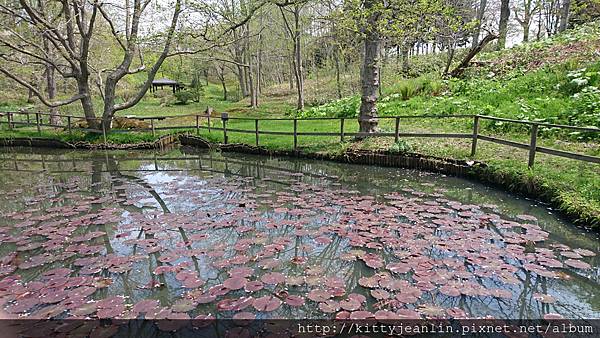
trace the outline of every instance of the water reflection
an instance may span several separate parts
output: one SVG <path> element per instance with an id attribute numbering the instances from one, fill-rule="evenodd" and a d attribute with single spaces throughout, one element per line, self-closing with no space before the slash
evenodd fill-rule
<path id="1" fill-rule="evenodd" d="M 183 318 L 209 315 L 228 318 L 240 313 L 261 318 L 329 318 L 333 316 L 389 315 L 409 317 L 459 317 L 537 318 L 554 313 L 571 318 L 596 318 L 600 317 L 598 238 L 558 219 L 547 207 L 460 179 L 404 170 L 198 151 L 184 148 L 160 152 L 72 152 L 28 149 L 3 149 L 1 153 L 0 246 L 3 306 L 9 314 L 39 317 L 126 317 Z"/>

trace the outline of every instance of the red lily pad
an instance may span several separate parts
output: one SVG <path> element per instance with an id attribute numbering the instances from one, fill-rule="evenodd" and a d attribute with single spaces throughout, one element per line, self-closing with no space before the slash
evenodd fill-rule
<path id="1" fill-rule="evenodd" d="M 246 278 L 240 277 L 231 277 L 233 278 L 226 279 L 223 283 L 224 286 L 232 290 L 236 290 L 244 288 L 248 281 Z"/>
<path id="2" fill-rule="evenodd" d="M 315 302 L 324 302 L 329 299 L 331 298 L 331 294 L 328 292 L 324 290 L 320 289 L 313 289 L 308 293 L 307 298 Z"/>
<path id="3" fill-rule="evenodd" d="M 332 300 L 326 300 L 325 302 L 319 303 L 318 307 L 322 312 L 326 313 L 330 313 L 337 312 L 340 308 L 340 303 L 336 301 Z"/>
<path id="4" fill-rule="evenodd" d="M 133 306 L 132 311 L 133 312 L 137 314 L 138 313 L 147 313 L 155 311 L 159 308 L 160 305 L 158 300 L 150 299 L 145 299 L 147 300 L 142 300 L 138 302 Z"/>
<path id="5" fill-rule="evenodd" d="M 261 281 L 250 281 L 245 284 L 244 289 L 247 292 L 255 292 L 260 290 L 263 289 L 264 285 Z"/>
<path id="6" fill-rule="evenodd" d="M 373 289 L 375 290 L 371 290 L 371 295 L 376 299 L 381 300 L 390 298 L 390 293 L 382 289 Z"/>
<path id="7" fill-rule="evenodd" d="M 557 313 L 546 313 L 548 314 L 544 314 L 543 318 L 546 320 L 554 320 L 563 319 L 565 318 L 561 315 Z"/>
<path id="8" fill-rule="evenodd" d="M 569 259 L 568 259 L 563 263 L 569 266 L 574 268 L 586 270 L 587 269 L 591 269 L 591 268 L 590 264 L 587 263 L 579 260 Z"/>
<path id="9" fill-rule="evenodd" d="M 549 304 L 557 302 L 556 301 L 556 299 L 552 296 L 547 294 L 535 293 L 534 292 L 533 297 L 534 299 L 540 302 Z"/>
<path id="10" fill-rule="evenodd" d="M 400 316 L 397 314 L 391 311 L 387 310 L 383 309 L 385 310 L 379 310 L 374 313 L 374 318 L 378 320 L 395 320 L 400 319 Z"/>
<path id="11" fill-rule="evenodd" d="M 272 296 L 265 296 L 258 298 L 254 299 L 253 303 L 253 307 L 257 310 L 263 312 L 270 312 L 275 310 L 280 307 L 282 303 L 280 299 Z"/>
<path id="12" fill-rule="evenodd" d="M 363 320 L 371 318 L 374 318 L 374 314 L 368 311 L 355 311 L 350 313 L 349 319 L 354 320 Z"/>
<path id="13" fill-rule="evenodd" d="M 591 257 L 596 256 L 596 253 L 590 250 L 579 248 L 581 249 L 577 249 L 573 250 L 573 251 L 582 256 Z"/>
<path id="14" fill-rule="evenodd" d="M 235 320 L 253 320 L 257 317 L 256 316 L 254 313 L 248 312 L 238 312 L 240 313 L 236 313 L 232 318 Z"/>
<path id="15" fill-rule="evenodd" d="M 284 274 L 277 272 L 271 272 L 273 273 L 268 273 L 264 275 L 261 277 L 261 281 L 266 284 L 277 284 L 285 282 L 286 278 Z"/>
<path id="16" fill-rule="evenodd" d="M 297 307 L 304 305 L 305 301 L 303 297 L 298 296 L 294 295 L 289 295 L 285 298 L 284 303 L 290 306 Z"/>

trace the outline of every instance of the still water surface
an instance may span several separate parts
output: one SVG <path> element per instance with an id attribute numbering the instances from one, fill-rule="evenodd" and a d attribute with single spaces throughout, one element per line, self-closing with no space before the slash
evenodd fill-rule
<path id="1" fill-rule="evenodd" d="M 462 179 L 407 170 L 201 151 L 183 148 L 164 151 L 64 151 L 22 148 L 0 148 L 0 294 L 3 316 L 45 318 L 206 318 L 333 318 L 422 318 L 457 318 L 491 316 L 498 318 L 600 318 L 599 238 L 558 218 L 549 207 Z"/>

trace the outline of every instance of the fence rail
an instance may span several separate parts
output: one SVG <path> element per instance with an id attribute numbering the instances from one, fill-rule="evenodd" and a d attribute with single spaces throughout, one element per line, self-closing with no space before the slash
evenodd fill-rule
<path id="1" fill-rule="evenodd" d="M 17 126 L 35 126 L 40 134 L 42 127 L 62 128 L 70 133 L 74 130 L 98 133 L 102 133 L 106 144 L 107 133 L 121 133 L 145 131 L 156 135 L 156 131 L 177 130 L 196 130 L 197 135 L 202 130 L 222 132 L 224 144 L 229 142 L 229 133 L 255 134 L 255 146 L 260 145 L 260 135 L 293 136 L 293 146 L 295 151 L 298 147 L 298 136 L 309 136 L 338 137 L 342 143 L 346 137 L 369 136 L 381 136 L 394 137 L 396 142 L 402 137 L 452 138 L 471 139 L 471 156 L 475 157 L 479 140 L 490 142 L 526 150 L 529 152 L 528 162 L 529 168 L 534 166 L 536 153 L 540 153 L 593 163 L 600 163 L 600 157 L 593 156 L 544 147 L 537 146 L 538 131 L 540 127 L 572 130 L 583 132 L 600 133 L 600 128 L 562 125 L 540 122 L 510 119 L 484 115 L 470 115 L 466 114 L 448 115 L 406 115 L 373 117 L 378 120 L 394 120 L 394 132 L 376 132 L 372 133 L 350 132 L 345 129 L 345 120 L 355 120 L 355 118 L 332 117 L 294 118 L 269 118 L 231 117 L 226 113 L 222 113 L 220 117 L 203 114 L 189 114 L 141 117 L 124 116 L 128 119 L 142 121 L 150 121 L 150 125 L 144 128 L 126 129 L 111 129 L 109 132 L 100 118 L 90 119 L 97 121 L 99 129 L 84 127 L 77 121 L 90 121 L 84 117 L 71 115 L 53 115 L 59 118 L 67 118 L 67 126 L 58 126 L 50 123 L 50 117 L 54 114 L 39 112 L 6 112 L 0 114 L 0 124 L 7 124 L 11 130 Z M 400 131 L 401 120 L 406 119 L 473 119 L 473 133 L 409 133 Z M 480 134 L 480 128 L 481 120 L 495 121 L 527 125 L 530 129 L 530 140 L 528 144 Z M 298 124 L 302 121 L 328 121 L 339 120 L 339 132 L 306 132 L 298 131 Z M 273 121 L 292 122 L 293 132 L 260 130 L 261 121 Z M 170 119 L 191 118 L 195 118 L 195 125 L 189 125 L 157 126 L 155 122 Z M 254 121 L 254 129 L 227 128 L 229 120 L 242 121 Z M 222 126 L 214 126 L 214 120 L 220 121 Z M 21 121 L 16 121 L 14 116 L 22 116 Z M 202 119 L 206 120 L 206 126 L 201 123 Z M 2 115 L 6 115 L 6 119 L 1 119 Z M 44 124 L 44 118 L 49 122 Z"/>

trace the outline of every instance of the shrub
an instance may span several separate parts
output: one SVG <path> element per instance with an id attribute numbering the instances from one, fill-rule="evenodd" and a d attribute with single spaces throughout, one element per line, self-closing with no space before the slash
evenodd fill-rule
<path id="1" fill-rule="evenodd" d="M 405 153 L 412 152 L 413 150 L 412 146 L 407 142 L 404 140 L 400 139 L 392 145 L 390 146 L 389 151 L 393 153 Z"/>
<path id="2" fill-rule="evenodd" d="M 182 91 L 178 91 L 174 94 L 177 100 L 177 103 L 180 104 L 185 105 L 191 100 L 194 98 L 194 94 L 186 90 L 180 90 Z"/>
<path id="3" fill-rule="evenodd" d="M 360 96 L 352 96 L 333 101 L 333 102 L 316 107 L 313 107 L 306 110 L 300 112 L 296 112 L 296 116 L 301 118 L 308 117 L 357 117 L 360 105 Z"/>

